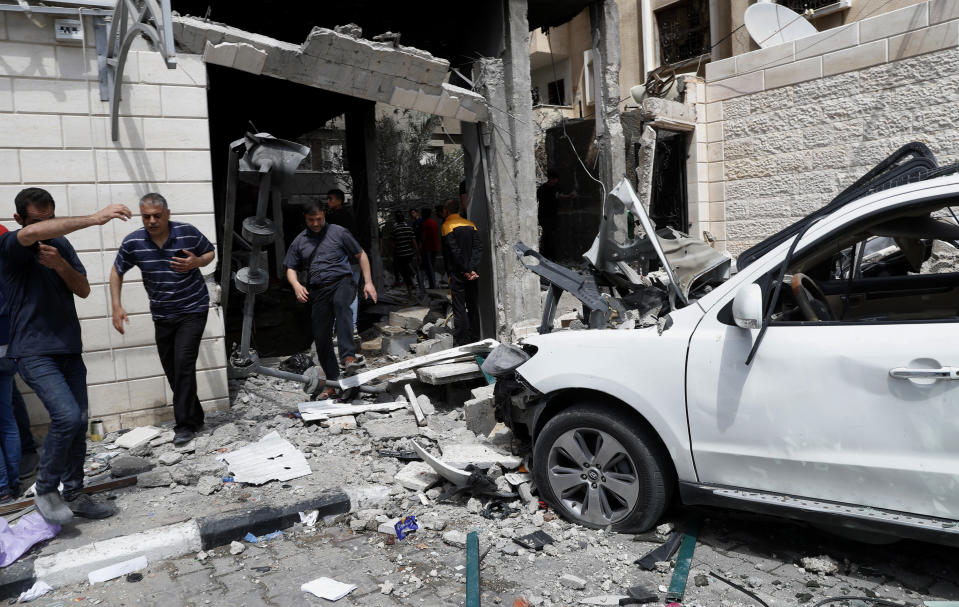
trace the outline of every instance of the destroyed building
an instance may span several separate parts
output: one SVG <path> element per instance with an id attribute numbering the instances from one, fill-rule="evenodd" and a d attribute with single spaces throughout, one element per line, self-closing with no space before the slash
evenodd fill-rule
<path id="1" fill-rule="evenodd" d="M 616 5 L 612 2 L 514 0 L 454 10 L 444 3 L 429 4 L 414 13 L 402 7 L 367 1 L 319 7 L 308 3 L 287 3 L 265 12 L 259 3 L 232 3 L 214 8 L 207 20 L 186 15 L 207 15 L 207 3 L 174 1 L 175 14 L 147 12 L 140 23 L 125 3 L 94 0 L 43 5 L 1 4 L 0 118 L 5 124 L 0 177 L 9 201 L 25 185 L 46 186 L 57 200 L 60 214 L 84 214 L 113 201 L 132 206 L 147 191 L 161 191 L 171 202 L 173 214 L 198 226 L 235 270 L 242 266 L 222 251 L 233 230 L 223 227 L 228 145 L 252 128 L 292 139 L 316 130 L 333 117 L 345 116 L 347 162 L 362 242 L 378 271 L 376 208 L 371 161 L 375 156 L 373 129 L 375 101 L 461 120 L 470 216 L 485 234 L 483 336 L 508 336 L 515 323 L 539 315 L 540 294 L 537 280 L 517 263 L 511 249 L 517 240 L 535 241 L 536 226 L 529 221 L 535 198 L 528 47 L 530 29 L 563 23 L 587 7 L 601 36 L 604 58 L 616 48 Z M 102 420 L 107 431 L 170 419 L 170 393 L 157 360 L 145 293 L 132 274 L 124 291 L 131 324 L 123 337 L 111 330 L 107 277 L 118 243 L 135 226 L 129 223 L 82 231 L 70 236 L 89 272 L 93 295 L 79 303 L 93 419 Z M 228 311 L 217 305 L 219 277 L 211 264 L 207 276 L 214 298 L 198 363 L 200 399 L 208 410 L 228 408 L 227 359 L 236 335 L 228 336 Z M 618 91 L 614 53 L 601 91 L 614 118 Z M 34 425 L 44 426 L 48 416 L 36 397 L 22 385 Z M 620 173 L 621 145 L 604 145 L 608 176 Z M 302 186 L 324 192 L 328 183 L 305 176 Z M 367 39 L 387 31 L 401 34 L 376 43 Z M 0 219 L 13 228 L 11 203 Z M 438 16 L 424 22 L 422 13 Z M 609 140 L 619 136 L 614 125 Z"/>

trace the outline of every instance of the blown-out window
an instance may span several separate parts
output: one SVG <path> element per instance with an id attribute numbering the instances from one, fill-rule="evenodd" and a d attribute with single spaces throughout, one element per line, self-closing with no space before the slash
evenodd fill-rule
<path id="1" fill-rule="evenodd" d="M 709 4 L 707 0 L 683 0 L 667 6 L 655 12 L 659 32 L 661 64 L 674 64 L 697 58 L 709 52 L 710 48 Z"/>

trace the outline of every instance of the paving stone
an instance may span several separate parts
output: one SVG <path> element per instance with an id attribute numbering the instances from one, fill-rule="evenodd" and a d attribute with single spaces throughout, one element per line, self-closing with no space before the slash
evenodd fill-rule
<path id="1" fill-rule="evenodd" d="M 115 443 L 120 447 L 129 449 L 149 442 L 161 433 L 161 429 L 151 426 L 144 426 L 135 428 L 119 437 Z"/>
<path id="2" fill-rule="evenodd" d="M 417 369 L 416 372 L 419 379 L 425 383 L 432 385 L 442 385 L 484 377 L 478 365 L 474 362 L 463 362 L 459 363 L 450 363 L 434 365 Z"/>

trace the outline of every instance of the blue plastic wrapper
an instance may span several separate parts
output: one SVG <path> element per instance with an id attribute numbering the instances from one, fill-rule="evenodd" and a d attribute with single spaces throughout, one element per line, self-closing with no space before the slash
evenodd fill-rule
<path id="1" fill-rule="evenodd" d="M 417 531 L 418 527 L 415 515 L 410 515 L 393 524 L 398 539 L 402 540 L 411 533 Z"/>

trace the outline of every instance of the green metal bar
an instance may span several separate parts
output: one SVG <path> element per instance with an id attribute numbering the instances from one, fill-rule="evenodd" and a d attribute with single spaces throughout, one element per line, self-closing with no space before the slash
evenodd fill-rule
<path id="1" fill-rule="evenodd" d="M 683 599 L 700 526 L 699 519 L 688 522 L 684 531 L 684 537 L 677 556 L 677 560 L 666 596 L 666 603 L 672 602 L 681 603 Z"/>
<path id="2" fill-rule="evenodd" d="M 479 561 L 478 532 L 472 531 L 467 534 L 466 551 L 466 607 L 480 607 L 479 576 Z"/>

